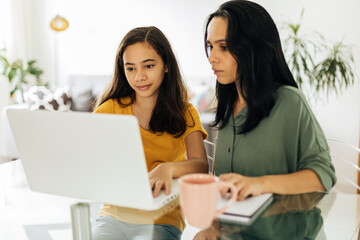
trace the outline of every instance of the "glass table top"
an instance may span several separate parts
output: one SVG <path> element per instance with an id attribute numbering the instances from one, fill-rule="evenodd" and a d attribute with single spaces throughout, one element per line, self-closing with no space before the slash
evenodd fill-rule
<path id="1" fill-rule="evenodd" d="M 210 228 L 204 229 L 199 229 L 187 224 L 180 239 L 316 239 L 359 239 L 360 207 L 360 195 L 333 192 L 328 194 L 320 193 L 312 193 L 297 195 L 274 195 L 274 201 L 249 227 L 238 223 L 215 220 Z M 72 233 L 70 207 L 79 202 L 80 200 L 39 193 L 32 192 L 26 184 L 26 179 L 19 169 L 10 168 L 10 164 L 0 164 L 0 239 L 24 240 L 29 239 L 59 239 L 63 240 L 73 239 Z M 121 208 L 121 213 L 128 222 L 137 223 L 154 224 L 159 217 L 172 211 L 179 206 L 179 198 L 175 200 L 157 211 L 144 211 L 126 208 Z M 99 203 L 90 203 L 90 218 L 93 223 L 101 206 Z"/>
<path id="2" fill-rule="evenodd" d="M 274 200 L 268 208 L 249 226 L 233 221 L 215 219 L 210 227 L 206 229 L 199 229 L 187 224 L 181 239 L 287 239 L 359 239 L 360 207 L 360 199 L 359 195 L 352 194 L 332 193 L 327 194 L 319 192 L 312 193 L 295 195 L 274 195 Z M 170 204 L 157 211 L 146 211 L 123 208 L 124 217 L 128 218 L 130 222 L 146 223 L 150 224 L 160 216 L 169 212 L 178 206 L 180 199 L 176 199 Z"/>

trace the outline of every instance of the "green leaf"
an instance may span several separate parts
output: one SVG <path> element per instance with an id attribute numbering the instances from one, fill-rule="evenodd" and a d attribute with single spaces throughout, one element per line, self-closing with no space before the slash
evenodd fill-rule
<path id="1" fill-rule="evenodd" d="M 8 78 L 11 83 L 12 81 L 15 76 L 17 72 L 17 69 L 12 67 L 8 75 Z"/>
<path id="2" fill-rule="evenodd" d="M 6 67 L 9 67 L 10 65 L 8 61 L 5 57 L 0 55 L 0 59 L 2 63 L 3 61 L 3 65 L 4 63 Z"/>
<path id="3" fill-rule="evenodd" d="M 35 64 L 37 60 L 32 60 L 28 61 L 28 66 L 31 66 Z"/>
<path id="4" fill-rule="evenodd" d="M 341 41 L 331 45 L 326 42 L 326 38 L 318 32 L 314 31 L 309 31 L 302 28 L 301 20 L 304 15 L 304 8 L 300 15 L 300 21 L 294 23 L 290 21 L 283 22 L 281 30 L 287 31 L 287 35 L 282 43 L 284 47 L 284 53 L 291 71 L 300 88 L 303 86 L 303 83 L 308 82 L 315 92 L 324 91 L 328 95 L 332 92 L 339 94 L 343 88 L 347 88 L 354 84 L 355 80 L 354 68 L 355 66 L 354 58 L 350 48 Z M 320 60 L 318 56 L 327 56 L 321 59 Z"/>
<path id="5" fill-rule="evenodd" d="M 12 97 L 14 93 L 19 89 L 15 88 L 11 90 L 10 93 L 10 97 Z"/>

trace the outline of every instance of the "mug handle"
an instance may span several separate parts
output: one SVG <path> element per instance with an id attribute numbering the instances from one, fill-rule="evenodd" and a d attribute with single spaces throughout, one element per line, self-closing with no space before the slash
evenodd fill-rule
<path id="1" fill-rule="evenodd" d="M 218 184 L 226 187 L 230 187 L 232 195 L 232 196 L 225 206 L 222 208 L 218 210 L 216 210 L 214 218 L 216 218 L 221 214 L 225 212 L 229 207 L 237 201 L 236 190 L 235 185 L 231 183 L 220 181 L 219 180 Z"/>

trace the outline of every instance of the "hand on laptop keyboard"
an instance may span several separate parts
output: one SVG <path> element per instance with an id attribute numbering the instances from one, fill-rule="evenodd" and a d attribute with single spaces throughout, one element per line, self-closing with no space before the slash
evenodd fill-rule
<path id="1" fill-rule="evenodd" d="M 165 191 L 165 194 L 168 195 L 170 194 L 171 184 L 172 177 L 173 173 L 171 166 L 171 164 L 166 163 L 162 163 L 164 164 L 161 164 L 156 167 L 151 171 L 149 173 L 150 184 L 153 191 L 153 196 L 156 198 L 159 194 L 162 189 L 166 190 Z"/>

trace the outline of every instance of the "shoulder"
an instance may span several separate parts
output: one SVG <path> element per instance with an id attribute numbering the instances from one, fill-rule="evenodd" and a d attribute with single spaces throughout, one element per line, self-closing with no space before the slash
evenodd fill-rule
<path id="1" fill-rule="evenodd" d="M 198 116 L 198 111 L 197 110 L 192 103 L 187 103 L 187 105 L 186 110 L 191 113 L 196 113 Z"/>
<path id="2" fill-rule="evenodd" d="M 276 120 L 282 123 L 282 127 L 286 124 L 291 127 L 300 131 L 307 134 L 307 136 L 313 135 L 320 144 L 322 149 L 326 148 L 326 144 L 324 141 L 324 137 L 320 125 L 317 120 L 314 114 L 303 93 L 299 89 L 292 87 L 286 86 L 282 86 L 276 91 L 274 110 L 272 113 Z"/>
<path id="3" fill-rule="evenodd" d="M 284 99 L 296 101 L 306 101 L 306 99 L 303 93 L 297 88 L 290 86 L 282 86 L 278 88 L 275 93 L 275 99 Z"/>
<path id="4" fill-rule="evenodd" d="M 103 103 L 98 107 L 94 110 L 94 113 L 113 113 L 113 107 L 114 101 L 117 101 L 114 99 L 110 99 L 108 100 Z"/>
<path id="5" fill-rule="evenodd" d="M 297 88 L 290 86 L 280 86 L 276 91 L 274 95 L 275 101 L 275 107 L 276 105 L 280 105 L 283 107 L 291 109 L 298 110 L 300 109 L 309 111 L 311 109 L 310 108 L 306 99 L 306 98 L 302 92 L 302 91 Z"/>
<path id="6" fill-rule="evenodd" d="M 199 114 L 197 110 L 192 103 L 187 103 L 187 106 L 184 111 L 184 116 L 185 120 L 187 123 L 191 122 L 191 123 L 200 121 L 200 119 Z"/>
<path id="7" fill-rule="evenodd" d="M 124 110 L 127 110 L 125 109 L 130 108 L 130 106 L 123 108 L 125 107 L 120 106 L 117 99 L 113 98 L 115 99 L 110 99 L 106 101 L 102 104 L 96 109 L 95 109 L 94 113 L 113 113 L 120 114 L 125 113 Z M 119 100 L 125 104 L 131 103 L 130 102 L 130 98 L 123 98 Z"/>
<path id="8" fill-rule="evenodd" d="M 186 130 L 183 136 L 184 136 L 184 138 L 192 132 L 196 131 L 200 131 L 202 133 L 203 139 L 206 139 L 208 135 L 207 134 L 201 123 L 199 114 L 196 108 L 190 103 L 188 103 L 187 108 L 186 106 L 184 116 L 186 123 Z"/>
<path id="9" fill-rule="evenodd" d="M 314 125 L 318 125 L 317 121 L 314 115 L 310 106 L 307 101 L 305 96 L 299 89 L 289 86 L 283 86 L 276 90 L 274 95 L 275 103 L 271 111 L 270 115 L 277 121 L 281 122 L 285 124 L 307 125 L 309 126 Z"/>

